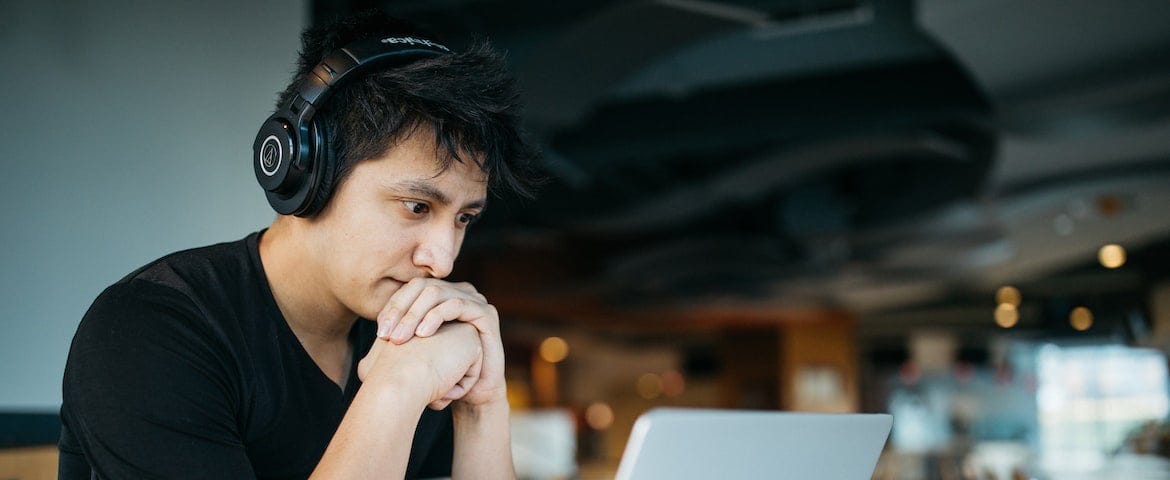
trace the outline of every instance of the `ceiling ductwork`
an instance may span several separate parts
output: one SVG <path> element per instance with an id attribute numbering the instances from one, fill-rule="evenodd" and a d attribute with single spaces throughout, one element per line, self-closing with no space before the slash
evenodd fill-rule
<path id="1" fill-rule="evenodd" d="M 1091 259 L 1091 246 L 1106 240 L 1154 244 L 1170 227 L 1159 215 L 1170 152 L 1170 29 L 1164 28 L 1170 4 L 1156 0 L 1113 2 L 1046 0 L 1027 2 L 932 0 L 513 1 L 447 0 L 386 2 L 384 9 L 425 23 L 453 45 L 467 44 L 473 31 L 505 49 L 525 91 L 528 126 L 545 150 L 544 165 L 550 180 L 535 203 L 499 198 L 464 249 L 471 256 L 538 245 L 543 254 L 576 266 L 562 288 L 625 304 L 735 297 L 748 301 L 829 305 L 860 312 L 885 311 L 991 288 L 998 282 L 1029 281 Z M 1111 216 L 1084 214 L 1098 198 L 1120 198 Z M 1125 195 L 1111 186 L 1125 180 Z"/>

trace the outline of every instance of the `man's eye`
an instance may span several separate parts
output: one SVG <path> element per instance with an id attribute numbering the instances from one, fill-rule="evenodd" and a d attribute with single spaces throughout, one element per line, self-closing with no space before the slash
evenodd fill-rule
<path id="1" fill-rule="evenodd" d="M 467 225 L 473 224 L 479 219 L 480 215 L 476 214 L 465 213 L 460 215 L 459 220 L 462 224 Z"/>
<path id="2" fill-rule="evenodd" d="M 420 215 L 429 212 L 429 206 L 425 203 L 410 201 L 405 201 L 403 202 L 407 209 L 411 211 L 413 214 Z"/>

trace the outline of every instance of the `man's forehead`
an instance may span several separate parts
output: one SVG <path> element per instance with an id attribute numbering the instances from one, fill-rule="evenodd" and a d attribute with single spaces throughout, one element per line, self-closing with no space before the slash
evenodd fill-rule
<path id="1" fill-rule="evenodd" d="M 430 167 L 424 170 L 413 168 L 394 171 L 387 179 L 396 185 L 409 187 L 418 186 L 430 186 L 446 190 L 453 190 L 476 191 L 487 188 L 488 182 L 488 175 L 479 167 L 473 164 L 468 165 L 463 162 L 453 161 L 445 165 L 435 159 Z"/>
<path id="2" fill-rule="evenodd" d="M 448 159 L 445 164 L 443 159 L 436 159 L 433 174 L 434 181 L 455 180 L 466 181 L 486 185 L 488 181 L 489 176 L 477 158 L 474 162 L 471 158 L 464 157 L 460 159 Z M 445 177 L 457 177 L 455 178 L 443 178 Z"/>
<path id="3" fill-rule="evenodd" d="M 419 125 L 407 131 L 403 138 L 391 149 L 405 149 L 405 153 L 421 164 L 426 164 L 432 168 L 436 177 L 451 173 L 467 176 L 482 183 L 487 183 L 488 175 L 484 168 L 485 162 L 484 154 L 464 147 L 460 145 L 454 146 L 445 145 L 434 133 L 432 129 L 424 128 Z"/>
<path id="4" fill-rule="evenodd" d="M 388 151 L 386 155 L 375 160 L 377 181 L 385 187 L 398 190 L 438 191 L 449 197 L 468 197 L 485 195 L 489 177 L 478 157 L 467 155 L 453 156 L 438 144 L 427 129 L 417 129 Z"/>

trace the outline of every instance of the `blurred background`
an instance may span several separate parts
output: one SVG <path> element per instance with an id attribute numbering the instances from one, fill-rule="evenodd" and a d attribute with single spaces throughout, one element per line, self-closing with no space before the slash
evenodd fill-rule
<path id="1" fill-rule="evenodd" d="M 1157 0 L 909 0 L 409 1 L 101 2 L 0 1 L 0 57 L 10 69 L 0 80 L 6 114 L 0 117 L 2 255 L 0 323 L 0 473 L 7 478 L 41 478 L 18 468 L 54 464 L 56 442 L 61 375 L 70 339 L 84 311 L 103 288 L 138 266 L 171 251 L 240 238 L 267 225 L 273 216 L 249 170 L 251 138 L 291 75 L 300 29 L 371 6 L 419 22 L 454 47 L 483 36 L 505 51 L 526 95 L 528 127 L 542 146 L 548 184 L 536 201 L 499 198 L 468 238 L 454 277 L 475 283 L 502 312 L 517 469 L 526 478 L 612 478 L 636 416 L 655 406 L 894 413 L 894 426 L 874 479 L 1097 479 L 1170 478 L 1167 369 L 1170 328 L 1170 3 Z"/>

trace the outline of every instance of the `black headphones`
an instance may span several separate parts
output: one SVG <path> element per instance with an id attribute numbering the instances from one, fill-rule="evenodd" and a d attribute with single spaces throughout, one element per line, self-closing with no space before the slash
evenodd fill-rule
<path id="1" fill-rule="evenodd" d="M 296 93 L 291 100 L 276 110 L 261 126 L 253 146 L 253 164 L 256 178 L 265 191 L 269 203 L 279 214 L 309 216 L 323 208 L 331 193 L 335 162 L 323 126 L 313 121 L 314 114 L 334 89 L 348 77 L 355 78 L 372 69 L 401 66 L 419 60 L 452 52 L 447 47 L 429 40 L 413 37 L 388 37 L 359 40 L 329 54 L 313 69 L 295 81 Z"/>

